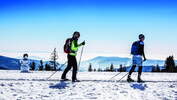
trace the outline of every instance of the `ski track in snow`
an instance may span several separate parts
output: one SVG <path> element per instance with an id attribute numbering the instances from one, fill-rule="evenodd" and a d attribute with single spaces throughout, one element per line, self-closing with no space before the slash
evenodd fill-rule
<path id="1" fill-rule="evenodd" d="M 57 72 L 49 81 L 44 80 L 54 72 L 39 72 L 25 73 L 21 73 L 18 71 L 0 71 L 0 100 L 177 100 L 177 73 L 143 73 L 142 78 L 148 82 L 142 83 L 136 83 L 138 82 L 128 83 L 126 81 L 126 76 L 121 82 L 117 82 L 122 76 L 127 73 L 122 73 L 111 81 L 107 81 L 112 77 L 119 72 L 78 72 L 78 78 L 82 82 L 72 83 L 71 81 L 61 82 L 59 81 L 60 75 L 61 77 L 62 72 Z M 137 76 L 137 72 L 132 75 L 132 78 L 136 80 Z M 68 78 L 72 77 L 71 76 L 71 72 L 68 73 Z"/>

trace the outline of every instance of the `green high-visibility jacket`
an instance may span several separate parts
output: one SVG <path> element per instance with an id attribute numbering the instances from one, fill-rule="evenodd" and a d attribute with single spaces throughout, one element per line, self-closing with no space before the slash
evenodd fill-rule
<path id="1" fill-rule="evenodd" d="M 81 45 L 82 44 L 78 44 L 77 41 L 78 40 L 73 40 L 71 44 L 71 53 L 69 53 L 69 55 L 74 56 L 78 55 L 77 54 L 77 52 L 79 48 Z"/>

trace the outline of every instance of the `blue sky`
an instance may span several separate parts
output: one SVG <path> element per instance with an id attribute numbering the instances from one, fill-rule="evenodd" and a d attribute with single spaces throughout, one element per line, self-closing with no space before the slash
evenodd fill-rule
<path id="1" fill-rule="evenodd" d="M 0 0 L 0 32 L 1 36 L 0 43 L 0 51 L 1 55 L 5 55 L 10 56 L 17 57 L 26 52 L 31 54 L 33 56 L 38 56 L 45 57 L 56 47 L 59 53 L 61 59 L 65 57 L 64 53 L 62 48 L 66 38 L 70 37 L 74 31 L 79 31 L 81 34 L 80 42 L 86 39 L 85 55 L 84 59 L 88 59 L 97 56 L 115 56 L 130 57 L 130 51 L 131 43 L 137 40 L 137 36 L 141 33 L 146 34 L 145 46 L 147 58 L 152 59 L 164 59 L 168 56 L 173 54 L 176 58 L 177 56 L 177 1 L 173 0 Z"/>

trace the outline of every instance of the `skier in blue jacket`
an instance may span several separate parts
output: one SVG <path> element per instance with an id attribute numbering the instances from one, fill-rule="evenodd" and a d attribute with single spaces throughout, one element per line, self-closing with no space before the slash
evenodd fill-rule
<path id="1" fill-rule="evenodd" d="M 142 34 L 139 35 L 139 40 L 134 42 L 132 46 L 131 54 L 133 55 L 133 59 L 132 57 L 133 61 L 133 65 L 130 70 L 129 73 L 127 80 L 129 82 L 134 82 L 134 81 L 131 77 L 132 72 L 135 70 L 135 69 L 137 65 L 139 69 L 138 70 L 138 82 L 143 82 L 142 78 L 141 80 L 142 69 L 143 61 L 147 61 L 146 60 L 146 59 L 144 51 L 144 44 L 145 36 Z M 144 60 L 143 59 L 144 57 Z"/>

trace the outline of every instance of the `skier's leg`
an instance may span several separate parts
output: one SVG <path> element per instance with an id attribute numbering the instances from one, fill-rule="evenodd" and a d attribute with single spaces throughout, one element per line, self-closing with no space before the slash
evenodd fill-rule
<path id="1" fill-rule="evenodd" d="M 66 79 L 66 75 L 71 68 L 72 67 L 68 64 L 66 68 L 63 73 L 61 78 L 64 79 Z"/>
<path id="2" fill-rule="evenodd" d="M 135 56 L 133 56 L 132 61 L 132 65 L 133 65 L 130 70 L 128 75 L 128 79 L 131 79 L 131 75 L 135 69 L 137 65 L 137 57 Z"/>
<path id="3" fill-rule="evenodd" d="M 68 64 L 62 75 L 61 79 L 66 79 L 66 75 L 71 68 L 72 64 L 72 60 L 69 54 L 67 58 L 68 58 Z"/>
<path id="4" fill-rule="evenodd" d="M 133 65 L 130 70 L 128 76 L 129 79 L 131 77 L 131 73 L 132 74 L 136 67 L 136 65 Z"/>
<path id="5" fill-rule="evenodd" d="M 143 68 L 142 63 L 143 63 L 142 58 L 139 59 L 139 63 L 138 66 L 139 64 L 138 75 L 138 82 L 144 82 L 141 78 L 142 70 L 142 66 Z"/>
<path id="6" fill-rule="evenodd" d="M 142 70 L 142 66 L 139 66 L 138 75 L 138 79 L 141 79 Z"/>
<path id="7" fill-rule="evenodd" d="M 78 70 L 77 65 L 77 61 L 75 56 L 73 59 L 73 70 L 72 79 L 73 81 L 77 80 L 77 75 L 76 77 L 77 73 L 77 68 Z"/>

